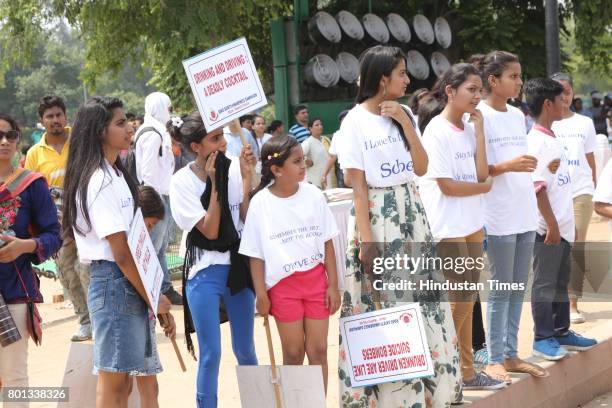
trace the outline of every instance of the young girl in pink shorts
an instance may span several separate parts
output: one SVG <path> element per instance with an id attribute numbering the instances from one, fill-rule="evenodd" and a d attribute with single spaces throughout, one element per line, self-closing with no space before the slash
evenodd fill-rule
<path id="1" fill-rule="evenodd" d="M 262 175 L 260 184 L 254 191 L 246 219 L 239 252 L 250 257 L 251 272 L 257 299 L 256 307 L 261 316 L 274 315 L 282 344 L 283 365 L 302 365 L 306 354 L 310 365 L 322 365 L 325 388 L 327 386 L 327 341 L 329 316 L 337 311 L 340 304 L 335 259 L 332 238 L 339 233 L 323 194 L 317 187 L 303 182 L 306 169 L 302 147 L 293 137 L 274 137 L 263 146 L 261 151 Z"/>

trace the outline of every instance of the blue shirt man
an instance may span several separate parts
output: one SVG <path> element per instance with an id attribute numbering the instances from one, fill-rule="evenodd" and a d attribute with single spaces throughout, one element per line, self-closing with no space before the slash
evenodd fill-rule
<path id="1" fill-rule="evenodd" d="M 310 132 L 308 129 L 308 125 L 309 113 L 307 107 L 304 105 L 299 105 L 294 108 L 294 116 L 297 123 L 292 126 L 289 130 L 289 135 L 295 138 L 300 144 L 310 136 Z"/>

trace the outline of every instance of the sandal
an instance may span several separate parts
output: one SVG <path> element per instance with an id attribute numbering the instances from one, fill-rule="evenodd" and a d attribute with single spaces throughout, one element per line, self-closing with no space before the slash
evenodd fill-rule
<path id="1" fill-rule="evenodd" d="M 512 380 L 503 364 L 496 363 L 498 364 L 491 364 L 487 365 L 485 369 L 485 373 L 492 378 L 496 380 L 504 382 L 507 384 L 511 384 Z"/>
<path id="2" fill-rule="evenodd" d="M 514 358 L 510 359 L 505 359 L 504 364 L 505 369 L 509 372 L 520 373 L 526 373 L 538 378 L 544 378 L 550 376 L 547 370 L 540 366 L 526 361 L 519 358 Z"/>

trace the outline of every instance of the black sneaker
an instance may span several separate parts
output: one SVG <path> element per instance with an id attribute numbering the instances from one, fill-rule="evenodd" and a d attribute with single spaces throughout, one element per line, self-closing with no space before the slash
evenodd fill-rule
<path id="1" fill-rule="evenodd" d="M 505 388 L 507 384 L 505 382 L 497 380 L 489 376 L 483 372 L 477 372 L 473 379 L 467 380 L 463 380 L 463 390 L 495 390 Z"/>
<path id="2" fill-rule="evenodd" d="M 456 397 L 455 401 L 451 402 L 451 406 L 463 405 L 464 404 L 463 397 L 463 393 L 461 388 L 459 391 L 459 392 Z"/>
<path id="3" fill-rule="evenodd" d="M 165 297 L 166 295 L 170 301 L 172 305 L 183 305 L 183 299 L 181 295 L 172 287 L 169 290 L 164 293 Z"/>

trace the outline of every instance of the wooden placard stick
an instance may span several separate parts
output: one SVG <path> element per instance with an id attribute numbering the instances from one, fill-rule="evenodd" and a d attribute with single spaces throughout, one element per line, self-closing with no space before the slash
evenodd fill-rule
<path id="1" fill-rule="evenodd" d="M 276 404 L 276 408 L 282 408 L 282 404 L 281 391 L 275 358 L 273 348 L 271 334 L 269 324 L 268 316 L 264 316 L 264 324 L 266 332 L 268 347 L 269 354 L 271 363 L 272 376 L 272 380 L 275 393 Z"/>
<path id="2" fill-rule="evenodd" d="M 176 355 L 180 365 L 183 372 L 186 372 L 186 367 L 180 351 L 176 342 L 176 341 L 175 337 L 171 337 L 170 339 L 174 349 Z M 166 314 L 159 314 L 158 317 L 162 326 L 165 326 L 168 322 Z"/>

